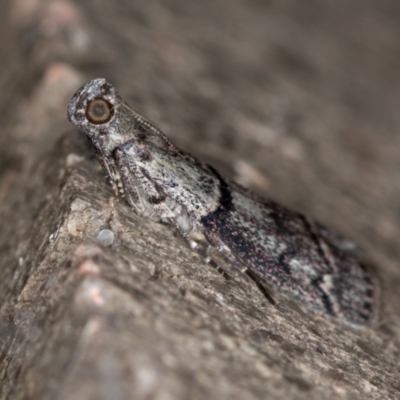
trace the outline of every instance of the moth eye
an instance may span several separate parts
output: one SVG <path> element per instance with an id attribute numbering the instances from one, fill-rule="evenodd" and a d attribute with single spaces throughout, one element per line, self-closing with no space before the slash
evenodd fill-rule
<path id="1" fill-rule="evenodd" d="M 112 117 L 114 113 L 113 107 L 110 103 L 103 99 L 94 99 L 87 104 L 86 111 L 86 116 L 89 121 L 94 124 L 102 124 L 108 122 Z"/>

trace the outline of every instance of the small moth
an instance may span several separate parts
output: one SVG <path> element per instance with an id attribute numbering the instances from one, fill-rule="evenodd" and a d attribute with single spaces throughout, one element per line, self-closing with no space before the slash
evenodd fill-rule
<path id="1" fill-rule="evenodd" d="M 104 79 L 95 79 L 80 88 L 72 98 L 68 108 L 68 116 L 70 121 L 85 132 L 93 144 L 97 157 L 111 180 L 116 191 L 127 200 L 137 214 L 157 220 L 167 221 L 174 226 L 192 247 L 205 255 L 198 237 L 203 236 L 209 244 L 227 258 L 231 264 L 243 271 L 249 270 L 259 278 L 272 284 L 315 311 L 335 318 L 347 324 L 359 326 L 371 325 L 377 321 L 379 287 L 377 280 L 359 260 L 356 246 L 336 233 L 296 212 L 291 211 L 272 201 L 263 199 L 234 183 L 226 180 L 213 168 L 174 146 L 164 134 L 152 123 L 140 115 L 121 99 L 115 88 Z"/>

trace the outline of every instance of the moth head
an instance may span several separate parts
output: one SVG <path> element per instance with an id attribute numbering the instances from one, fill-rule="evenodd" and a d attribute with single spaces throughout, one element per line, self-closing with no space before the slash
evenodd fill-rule
<path id="1" fill-rule="evenodd" d="M 104 79 L 100 78 L 91 81 L 80 88 L 71 99 L 68 109 L 68 117 L 71 122 L 86 133 L 101 156 L 109 158 L 113 156 L 114 151 L 121 148 L 127 143 L 135 144 L 137 150 L 135 154 L 137 159 L 144 160 L 149 152 L 159 148 L 163 151 L 175 150 L 166 137 L 149 121 L 136 112 L 123 101 L 113 86 Z"/>
<path id="2" fill-rule="evenodd" d="M 122 100 L 112 85 L 107 82 L 102 77 L 89 82 L 79 89 L 71 99 L 68 109 L 68 117 L 71 122 L 83 130 L 92 139 L 103 131 L 109 130 L 114 122 L 117 109 Z"/>

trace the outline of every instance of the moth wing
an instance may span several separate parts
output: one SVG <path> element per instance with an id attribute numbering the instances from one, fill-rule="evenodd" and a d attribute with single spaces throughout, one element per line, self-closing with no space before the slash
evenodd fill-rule
<path id="1" fill-rule="evenodd" d="M 208 218 L 207 236 L 212 243 L 230 258 L 234 258 L 261 277 L 317 311 L 334 316 L 355 325 L 365 325 L 376 319 L 376 309 L 377 285 L 370 273 L 353 253 L 340 248 L 332 241 L 328 241 L 321 225 L 309 221 L 303 216 L 273 202 L 260 201 L 256 196 L 251 196 L 244 189 L 232 191 L 233 211 L 219 210 Z"/>

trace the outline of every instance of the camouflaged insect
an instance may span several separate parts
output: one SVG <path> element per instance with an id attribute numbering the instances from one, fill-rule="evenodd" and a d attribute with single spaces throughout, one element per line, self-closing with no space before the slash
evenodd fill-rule
<path id="1" fill-rule="evenodd" d="M 248 270 L 318 312 L 332 316 L 348 324 L 361 326 L 372 324 L 377 320 L 378 286 L 375 278 L 358 259 L 355 245 L 335 233 L 297 213 L 293 212 L 274 202 L 261 199 L 238 185 L 227 181 L 213 168 L 175 147 L 162 132 L 123 101 L 112 85 L 101 79 L 95 79 L 79 89 L 70 102 L 68 116 L 71 122 L 83 130 L 93 143 L 97 157 L 110 178 L 117 192 L 124 197 L 138 214 L 154 219 L 167 221 L 174 225 L 191 246 L 201 252 L 201 245 L 193 238 L 200 234 L 235 266 L 243 271 Z"/>

